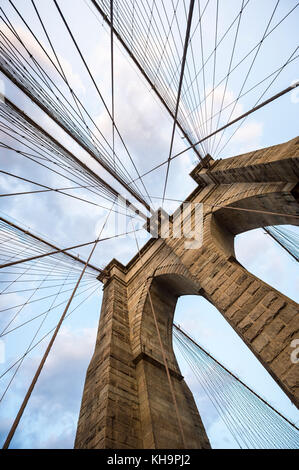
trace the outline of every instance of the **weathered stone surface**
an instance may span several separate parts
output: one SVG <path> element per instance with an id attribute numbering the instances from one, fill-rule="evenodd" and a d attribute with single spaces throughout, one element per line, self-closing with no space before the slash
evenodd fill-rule
<path id="1" fill-rule="evenodd" d="M 200 186 L 186 199 L 192 203 L 204 203 L 203 245 L 195 249 L 186 249 L 185 238 L 151 239 L 126 266 L 113 259 L 106 268 L 103 302 L 95 351 L 87 372 L 75 446 L 79 448 L 179 448 L 183 445 L 170 387 L 165 368 L 163 352 L 166 358 L 188 448 L 209 448 L 209 442 L 191 393 L 181 375 L 172 347 L 172 323 L 177 300 L 180 295 L 192 294 L 203 295 L 219 310 L 294 403 L 299 400 L 298 366 L 290 361 L 290 343 L 298 334 L 298 308 L 297 304 L 251 274 L 234 257 L 234 235 L 253 228 L 287 223 L 298 224 L 298 191 L 296 187 L 299 171 L 298 138 L 287 143 L 228 159 L 214 162 L 210 171 L 199 165 L 191 174 Z M 173 217 L 174 224 L 179 214 L 177 210 Z M 157 327 L 163 344 L 161 350 Z M 286 213 L 295 217 L 285 217 Z"/>

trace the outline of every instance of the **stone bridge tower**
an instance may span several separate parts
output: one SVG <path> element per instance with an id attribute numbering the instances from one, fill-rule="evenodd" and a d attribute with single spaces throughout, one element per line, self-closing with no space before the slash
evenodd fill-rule
<path id="1" fill-rule="evenodd" d="M 181 374 L 172 349 L 172 326 L 175 307 L 179 296 L 189 294 L 202 295 L 217 308 L 294 403 L 298 404 L 298 367 L 290 361 L 290 343 L 298 332 L 298 308 L 297 304 L 250 273 L 236 260 L 234 252 L 234 236 L 242 232 L 267 225 L 298 224 L 299 137 L 286 143 L 215 162 L 208 155 L 209 170 L 200 164 L 190 173 L 198 185 L 186 201 L 203 204 L 203 239 L 201 247 L 186 249 L 185 238 L 151 238 L 126 267 L 114 259 L 106 266 L 106 275 L 102 277 L 104 293 L 96 346 L 87 372 L 75 444 L 75 448 L 183 448 L 181 430 L 183 429 L 186 448 L 209 448 L 209 442 L 192 395 Z M 181 419 L 181 429 L 176 415 L 171 389 L 174 393 Z M 167 378 L 163 351 L 166 358 L 171 382 Z M 179 210 L 173 214 L 172 223 L 176 223 L 180 214 Z M 164 347 L 161 351 L 156 325 Z M 194 210 L 189 217 L 194 218 Z"/>

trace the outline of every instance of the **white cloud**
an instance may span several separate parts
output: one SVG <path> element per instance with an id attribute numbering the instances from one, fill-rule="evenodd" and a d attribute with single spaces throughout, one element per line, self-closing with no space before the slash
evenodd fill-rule
<path id="1" fill-rule="evenodd" d="M 255 121 L 253 121 L 246 124 L 239 128 L 232 139 L 232 142 L 236 142 L 241 144 L 242 145 L 246 145 L 246 142 L 247 143 L 259 142 L 259 140 L 263 133 L 263 123 Z"/>
<path id="2" fill-rule="evenodd" d="M 261 229 L 256 229 L 237 236 L 235 240 L 235 246 L 236 256 L 243 266 L 262 280 L 296 301 L 298 297 L 298 275 L 296 272 L 296 261 L 291 258 L 289 254 L 285 251 L 268 235 Z"/>

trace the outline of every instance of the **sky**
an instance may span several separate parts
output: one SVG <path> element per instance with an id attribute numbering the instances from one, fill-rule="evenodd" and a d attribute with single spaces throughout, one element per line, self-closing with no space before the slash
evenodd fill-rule
<path id="1" fill-rule="evenodd" d="M 97 293 L 67 319 L 56 341 L 12 442 L 13 448 L 72 448 L 75 434 L 86 370 L 93 351 L 99 317 L 102 290 L 100 284 Z M 144 173 L 168 157 L 173 122 L 149 86 L 129 59 L 119 44 L 115 41 L 114 59 L 115 67 L 115 121 L 139 171 Z M 186 296 L 179 299 L 174 320 L 193 334 L 200 344 L 237 375 L 293 421 L 299 421 L 298 412 L 217 310 L 201 297 Z M 95 239 L 108 211 L 58 194 L 45 193 L 2 198 L 0 202 L 0 215 L 24 226 L 61 246 L 70 246 Z M 298 129 L 298 94 L 292 92 L 249 117 L 218 156 L 224 158 L 283 142 L 295 137 Z M 235 244 L 236 257 L 249 271 L 294 300 L 298 300 L 298 274 L 296 262 L 260 229 L 236 236 Z M 110 105 L 111 93 L 109 30 L 87 1 L 75 0 L 69 9 L 69 0 L 60 0 L 60 4 L 79 43 L 84 57 L 106 102 Z M 80 59 L 63 26 L 52 3 L 38 0 L 37 5 L 43 18 L 47 18 L 47 27 L 70 83 L 107 139 L 111 142 L 111 122 Z M 298 14 L 296 10 L 264 43 L 246 86 L 245 91 L 286 62 L 296 44 Z M 1 74 L 3 93 L 101 176 L 120 190 L 120 186 L 77 144 L 6 78 Z M 23 363 L 10 390 L 0 405 L 0 435 L 3 442 L 45 347 L 43 342 Z M 195 397 L 213 448 L 235 448 L 236 443 L 215 412 L 183 361 L 178 355 L 182 372 Z M 277 2 L 270 0 L 251 0 L 248 4 L 233 65 L 258 41 Z M 15 153 L 0 149 L 1 169 L 56 188 L 66 184 L 64 179 Z M 171 163 L 166 197 L 184 199 L 197 185 L 188 175 L 198 161 L 191 151 Z M 98 246 L 91 262 L 102 268 L 114 257 L 126 264 L 136 252 L 134 236 L 104 242 Z M 32 330 L 30 325 L 24 331 L 5 336 L 5 368 L 12 363 L 28 343 Z M 6 0 L 3 8 L 32 52 L 49 73 L 53 73 L 40 49 Z M 287 66 L 266 93 L 263 100 L 285 88 L 298 79 L 297 61 Z M 30 1 L 19 0 L 15 3 L 47 49 L 51 53 Z M 228 104 L 238 96 L 242 80 L 251 63 L 247 61 L 231 78 L 223 102 Z M 205 58 L 213 49 L 213 21 L 216 1 L 212 1 L 203 23 Z M 151 196 L 161 197 L 165 178 L 165 167 L 144 177 L 144 183 L 151 191 Z M 242 2 L 234 0 L 222 7 L 218 33 L 223 32 L 239 10 Z M 34 186 L 0 174 L 1 193 L 32 190 Z M 227 68 L 234 37 L 232 33 L 220 48 L 217 77 L 221 78 Z M 265 88 L 265 84 L 238 102 L 233 116 L 240 115 L 254 104 Z M 279 2 L 273 21 L 273 25 L 296 5 L 295 1 Z M 134 175 L 132 164 L 117 137 L 116 149 L 130 174 Z M 175 135 L 173 154 L 185 148 L 185 141 L 178 130 Z M 212 90 L 212 62 L 206 70 L 206 90 Z M 224 89 L 222 84 L 215 92 L 215 106 L 220 106 Z M 57 311 L 44 327 L 45 331 L 56 323 L 61 312 Z M 193 42 L 195 58 L 200 61 L 199 37 Z M 77 190 L 75 194 L 99 202 L 95 197 L 83 190 Z M 137 236 L 141 246 L 149 237 L 145 231 L 139 231 Z M 102 235 L 113 234 L 114 226 L 111 219 Z M 38 311 L 39 305 L 22 313 L 24 319 Z M 171 213 L 176 207 L 176 203 L 165 202 L 165 208 Z M 26 298 L 21 294 L 10 298 L 11 303 Z M 78 251 L 83 258 L 88 256 L 88 247 Z M 2 22 L 1 31 L 11 35 Z M 0 304 L 6 308 L 6 298 Z M 62 86 L 54 73 L 53 78 Z M 222 117 L 223 123 L 229 114 Z"/>

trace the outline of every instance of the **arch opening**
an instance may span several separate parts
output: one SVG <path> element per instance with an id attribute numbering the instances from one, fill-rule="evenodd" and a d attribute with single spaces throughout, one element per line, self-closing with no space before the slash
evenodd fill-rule
<path id="1" fill-rule="evenodd" d="M 287 396 L 239 336 L 215 307 L 206 299 L 202 296 L 187 295 L 179 298 L 175 310 L 174 321 L 188 332 L 198 341 L 201 346 L 257 393 L 264 398 L 291 421 L 296 423 L 299 419 L 299 412 Z M 174 352 L 181 372 L 194 397 L 212 448 L 239 448 L 240 444 L 227 425 L 227 421 L 223 417 L 209 396 L 207 392 L 207 387 L 203 382 L 199 383 L 192 369 L 176 344 L 174 344 Z"/>
<path id="2" fill-rule="evenodd" d="M 237 235 L 234 240 L 234 244 L 236 259 L 250 272 L 285 295 L 297 302 L 299 301 L 298 291 L 298 284 L 299 280 L 298 273 L 298 265 L 295 259 L 285 250 L 261 228 L 257 228 Z M 299 226 L 284 224 L 283 228 L 290 229 L 299 236 Z"/>

